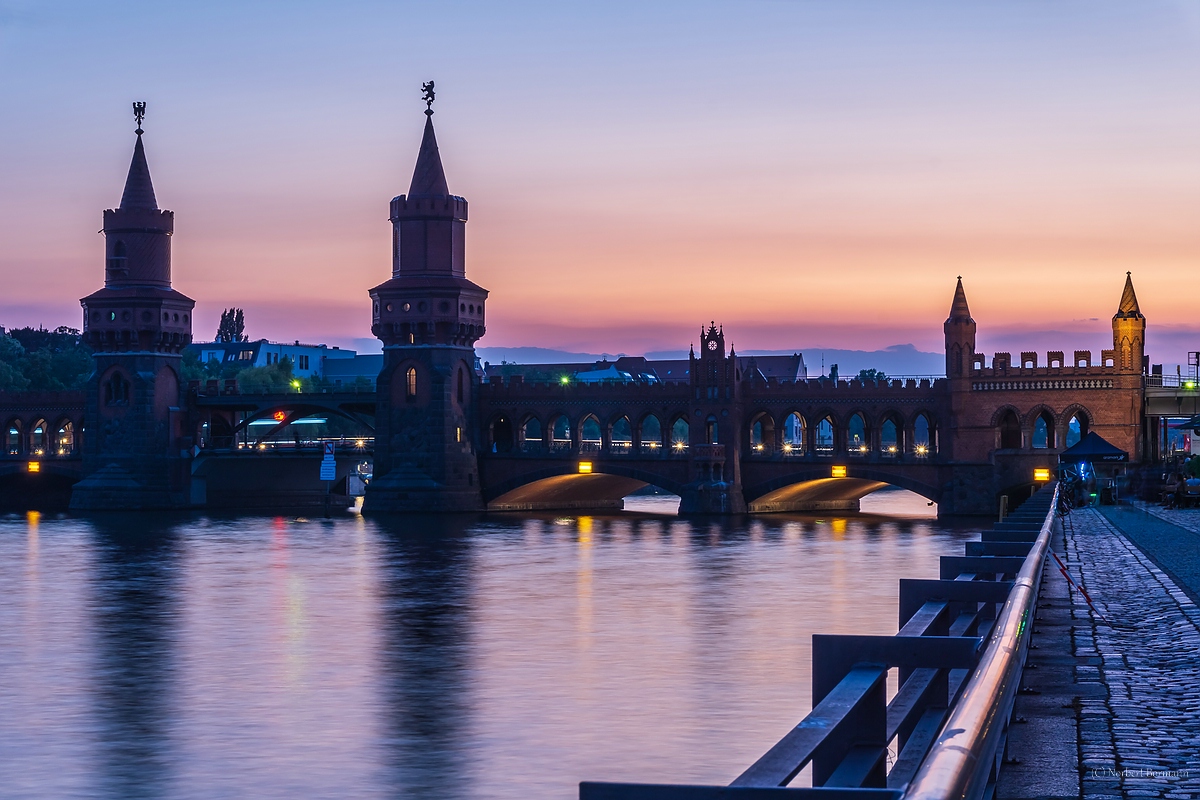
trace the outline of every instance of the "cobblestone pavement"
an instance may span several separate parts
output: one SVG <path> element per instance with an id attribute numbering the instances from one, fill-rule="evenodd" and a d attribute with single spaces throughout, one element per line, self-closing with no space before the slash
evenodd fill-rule
<path id="1" fill-rule="evenodd" d="M 1180 509 L 1167 509 L 1157 504 L 1140 502 L 1136 505 L 1143 510 L 1165 521 L 1184 528 L 1194 533 L 1200 533 L 1200 508 Z"/>
<path id="2" fill-rule="evenodd" d="M 1081 583 L 1107 621 L 1091 613 L 1079 591 L 1071 590 L 1075 617 L 1074 638 L 1075 656 L 1099 656 L 1099 666 L 1076 666 L 1076 681 L 1100 683 L 1108 689 L 1097 697 L 1080 699 L 1080 750 L 1083 772 L 1083 793 L 1086 798 L 1131 797 L 1200 798 L 1200 609 L 1162 569 L 1127 538 L 1121 529 L 1146 542 L 1155 537 L 1170 541 L 1162 552 L 1174 559 L 1187 558 L 1200 562 L 1200 538 L 1175 527 L 1166 531 L 1161 516 L 1124 507 L 1118 515 L 1091 509 L 1075 510 L 1064 519 L 1067 567 L 1074 580 Z M 1197 543 L 1189 555 L 1175 540 L 1181 534 Z M 1109 518 L 1117 518 L 1120 530 Z"/>

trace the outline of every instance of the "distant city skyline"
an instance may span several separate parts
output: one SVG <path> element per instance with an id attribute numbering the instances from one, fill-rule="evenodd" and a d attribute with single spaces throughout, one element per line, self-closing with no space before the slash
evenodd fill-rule
<path id="1" fill-rule="evenodd" d="M 963 275 L 984 351 L 1104 348 L 1126 271 L 1133 271 L 1153 362 L 1177 363 L 1200 345 L 1194 284 L 1200 243 L 1200 3 L 1146 2 L 999 5 L 950 3 L 634 4 L 598 7 L 384 4 L 209 4 L 193 7 L 0 4 L 0 149 L 0 272 L 5 276 L 0 325 L 81 325 L 78 300 L 104 280 L 100 212 L 117 204 L 133 144 L 132 100 L 149 102 L 145 141 L 160 206 L 175 211 L 174 286 L 196 300 L 196 339 L 212 336 L 223 308 L 245 307 L 251 337 L 348 343 L 370 337 L 369 289 L 391 273 L 387 202 L 408 187 L 424 120 L 419 84 L 437 80 L 436 127 L 451 191 L 469 199 L 467 276 L 491 291 L 485 348 L 539 346 L 586 352 L 685 350 L 709 319 L 722 323 L 737 349 L 877 349 L 903 344 L 938 353 L 956 275 Z"/>

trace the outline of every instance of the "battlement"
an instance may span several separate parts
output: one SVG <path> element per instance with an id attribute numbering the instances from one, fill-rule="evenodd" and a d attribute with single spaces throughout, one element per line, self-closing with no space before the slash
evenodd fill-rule
<path id="1" fill-rule="evenodd" d="M 174 212 L 167 210 L 143 209 L 108 209 L 103 212 L 103 233 L 126 232 L 149 232 L 173 234 Z"/>
<path id="2" fill-rule="evenodd" d="M 390 206 L 390 219 L 394 222 L 405 219 L 419 219 L 431 217 L 459 220 L 465 222 L 468 218 L 468 204 L 465 198 L 451 195 L 447 196 L 409 198 L 404 194 L 392 199 Z"/>
<path id="3" fill-rule="evenodd" d="M 1052 377 L 1090 378 L 1111 376 L 1125 373 L 1117 365 L 1116 351 L 1111 349 L 1100 350 L 1099 360 L 1094 360 L 1091 350 L 1074 350 L 1072 360 L 1066 360 L 1064 351 L 1048 351 L 1045 365 L 1039 364 L 1038 353 L 1024 350 L 1020 355 L 1020 360 L 1014 364 L 1010 352 L 995 352 L 990 367 L 986 365 L 986 357 L 982 354 L 975 354 L 968 373 L 972 379 L 987 378 L 1029 378 Z"/>
<path id="4" fill-rule="evenodd" d="M 765 384 L 759 382 L 743 389 L 743 394 L 755 397 L 790 396 L 799 393 L 838 392 L 870 396 L 925 395 L 942 390 L 945 384 L 945 378 L 932 376 L 873 380 L 817 378 L 792 381 L 769 378 Z"/>
<path id="5" fill-rule="evenodd" d="M 644 397 L 688 399 L 691 394 L 690 383 L 643 383 L 639 382 L 583 383 L 525 382 L 520 374 L 506 377 L 492 376 L 482 387 L 484 397 L 490 400 L 518 399 L 527 400 L 628 398 Z"/>

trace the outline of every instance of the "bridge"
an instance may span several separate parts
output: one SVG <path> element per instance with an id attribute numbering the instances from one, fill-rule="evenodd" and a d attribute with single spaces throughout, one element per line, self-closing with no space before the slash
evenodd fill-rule
<path id="1" fill-rule="evenodd" d="M 191 340 L 193 301 L 172 288 L 170 253 L 174 213 L 158 208 L 139 127 L 120 207 L 104 211 L 104 287 L 82 299 L 84 340 L 95 350 L 95 369 L 83 393 L 67 398 L 0 394 L 0 416 L 10 442 L 0 458 L 6 502 L 34 502 L 45 492 L 69 493 L 74 509 L 237 508 L 323 503 L 329 487 L 317 478 L 318 447 L 297 434 L 294 426 L 316 414 L 357 427 L 354 442 L 338 440 L 338 485 L 367 458 L 373 470 L 364 512 L 617 508 L 628 493 L 650 484 L 681 496 L 681 512 L 726 514 L 855 509 L 861 496 L 888 485 L 909 489 L 937 504 L 940 514 L 992 514 L 1003 496 L 1027 495 L 1036 469 L 1055 466 L 1058 453 L 1092 429 L 1131 455 L 1131 461 L 1157 457 L 1161 424 L 1145 414 L 1149 364 L 1144 354 L 1145 322 L 1128 274 L 1112 321 L 1113 347 L 1100 352 L 1064 351 L 981 354 L 962 279 L 956 284 L 944 325 L 946 375 L 898 381 L 768 376 L 727 344 L 723 328 L 710 324 L 684 366 L 668 375 L 598 383 L 539 383 L 520 376 L 487 376 L 477 370 L 474 346 L 485 334 L 489 293 L 465 277 L 467 200 L 449 193 L 431 118 L 427 118 L 411 186 L 389 204 L 394 244 L 390 278 L 369 290 L 371 327 L 385 354 L 374 392 L 247 395 L 232 381 L 188 385 L 181 378 L 181 351 Z"/>

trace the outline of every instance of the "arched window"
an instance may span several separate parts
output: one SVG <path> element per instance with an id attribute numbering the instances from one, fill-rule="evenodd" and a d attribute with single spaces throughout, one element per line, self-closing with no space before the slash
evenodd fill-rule
<path id="1" fill-rule="evenodd" d="M 900 429 L 895 420 L 889 417 L 885 419 L 880 429 L 880 440 L 881 454 L 888 457 L 894 457 L 899 453 L 901 444 L 899 434 Z"/>
<path id="2" fill-rule="evenodd" d="M 457 402 L 461 405 L 464 401 L 464 393 L 465 371 L 461 366 L 458 370 L 457 379 Z"/>
<path id="3" fill-rule="evenodd" d="M 707 444 L 718 444 L 718 438 L 719 428 L 717 418 L 713 415 L 709 415 L 705 421 L 705 440 Z"/>
<path id="4" fill-rule="evenodd" d="M 1055 438 L 1054 421 L 1049 412 L 1043 411 L 1035 420 L 1032 435 L 1032 447 L 1038 449 L 1054 448 L 1056 445 Z"/>
<path id="5" fill-rule="evenodd" d="M 581 452 L 598 452 L 602 446 L 602 433 L 600 424 L 597 418 L 593 415 L 588 414 L 581 422 L 580 428 L 581 438 Z"/>
<path id="6" fill-rule="evenodd" d="M 922 412 L 916 417 L 913 427 L 913 439 L 914 453 L 919 457 L 926 457 L 935 451 L 932 435 L 932 430 L 928 417 Z"/>
<path id="7" fill-rule="evenodd" d="M 640 439 L 642 452 L 652 453 L 659 452 L 662 446 L 662 433 L 660 419 L 656 416 L 652 414 L 647 416 L 641 421 Z"/>
<path id="8" fill-rule="evenodd" d="M 416 401 L 417 393 L 417 370 L 413 367 L 409 367 L 406 372 L 406 399 L 410 402 Z"/>
<path id="9" fill-rule="evenodd" d="M 864 454 L 869 450 L 867 439 L 865 420 L 860 413 L 855 413 L 849 420 L 847 432 L 848 436 L 847 446 L 850 454 Z"/>
<path id="10" fill-rule="evenodd" d="M 129 398 L 129 383 L 120 372 L 114 372 L 105 383 L 104 388 L 104 403 L 109 406 L 122 405 L 127 405 Z"/>
<path id="11" fill-rule="evenodd" d="M 673 452 L 680 453 L 685 452 L 688 447 L 690 439 L 690 427 L 687 421 L 681 417 L 674 422 L 671 431 L 671 448 Z"/>
<path id="12" fill-rule="evenodd" d="M 522 429 L 522 437 L 523 449 L 527 452 L 534 452 L 541 449 L 542 443 L 542 425 L 536 417 L 530 417 L 525 423 Z"/>
<path id="13" fill-rule="evenodd" d="M 548 428 L 550 435 L 550 449 L 553 451 L 566 451 L 571 449 L 571 431 L 568 419 L 565 416 L 559 415 L 552 420 Z"/>
<path id="14" fill-rule="evenodd" d="M 112 255 L 108 261 L 108 271 L 115 277 L 124 276 L 127 272 L 127 248 L 123 241 L 117 240 L 114 245 Z"/>
<path id="15" fill-rule="evenodd" d="M 622 454 L 628 453 L 632 451 L 632 428 L 627 417 L 623 416 L 613 423 L 610 434 L 610 444 L 611 448 L 615 453 Z"/>
<path id="16" fill-rule="evenodd" d="M 1000 421 L 999 429 L 1000 435 L 1000 449 L 1019 449 L 1022 445 L 1022 435 L 1020 422 L 1016 415 L 1012 410 L 1007 410 Z"/>
<path id="17" fill-rule="evenodd" d="M 818 455 L 832 455 L 834 451 L 835 427 L 831 418 L 827 416 L 818 423 L 815 429 L 815 450 Z"/>
<path id="18" fill-rule="evenodd" d="M 55 437 L 55 453 L 58 455 L 69 455 L 73 453 L 75 449 L 75 436 L 73 423 L 68 420 L 63 420 L 59 425 Z"/>
<path id="19" fill-rule="evenodd" d="M 805 436 L 805 422 L 799 413 L 793 411 L 785 418 L 784 425 L 782 450 L 785 456 L 796 456 L 803 455 L 806 449 Z"/>
<path id="20" fill-rule="evenodd" d="M 506 416 L 502 415 L 494 420 L 491 427 L 492 451 L 498 453 L 506 453 L 511 451 L 513 446 L 513 426 L 511 420 Z"/>
<path id="21" fill-rule="evenodd" d="M 1087 417 L 1082 414 L 1073 414 L 1068 422 L 1065 443 L 1066 447 L 1070 447 L 1082 440 L 1087 434 L 1089 429 Z"/>
<path id="22" fill-rule="evenodd" d="M 30 432 L 30 443 L 29 452 L 31 455 L 40 456 L 45 455 L 49 444 L 48 439 L 47 425 L 44 420 L 37 420 L 33 425 Z"/>
<path id="23" fill-rule="evenodd" d="M 5 452 L 9 455 L 20 455 L 22 451 L 21 444 L 21 426 L 20 421 L 14 419 L 8 423 L 5 436 Z"/>
<path id="24" fill-rule="evenodd" d="M 767 455 L 773 452 L 775 440 L 774 423 L 770 414 L 764 412 L 755 417 L 751 424 L 750 439 L 750 453 L 758 455 Z"/>

